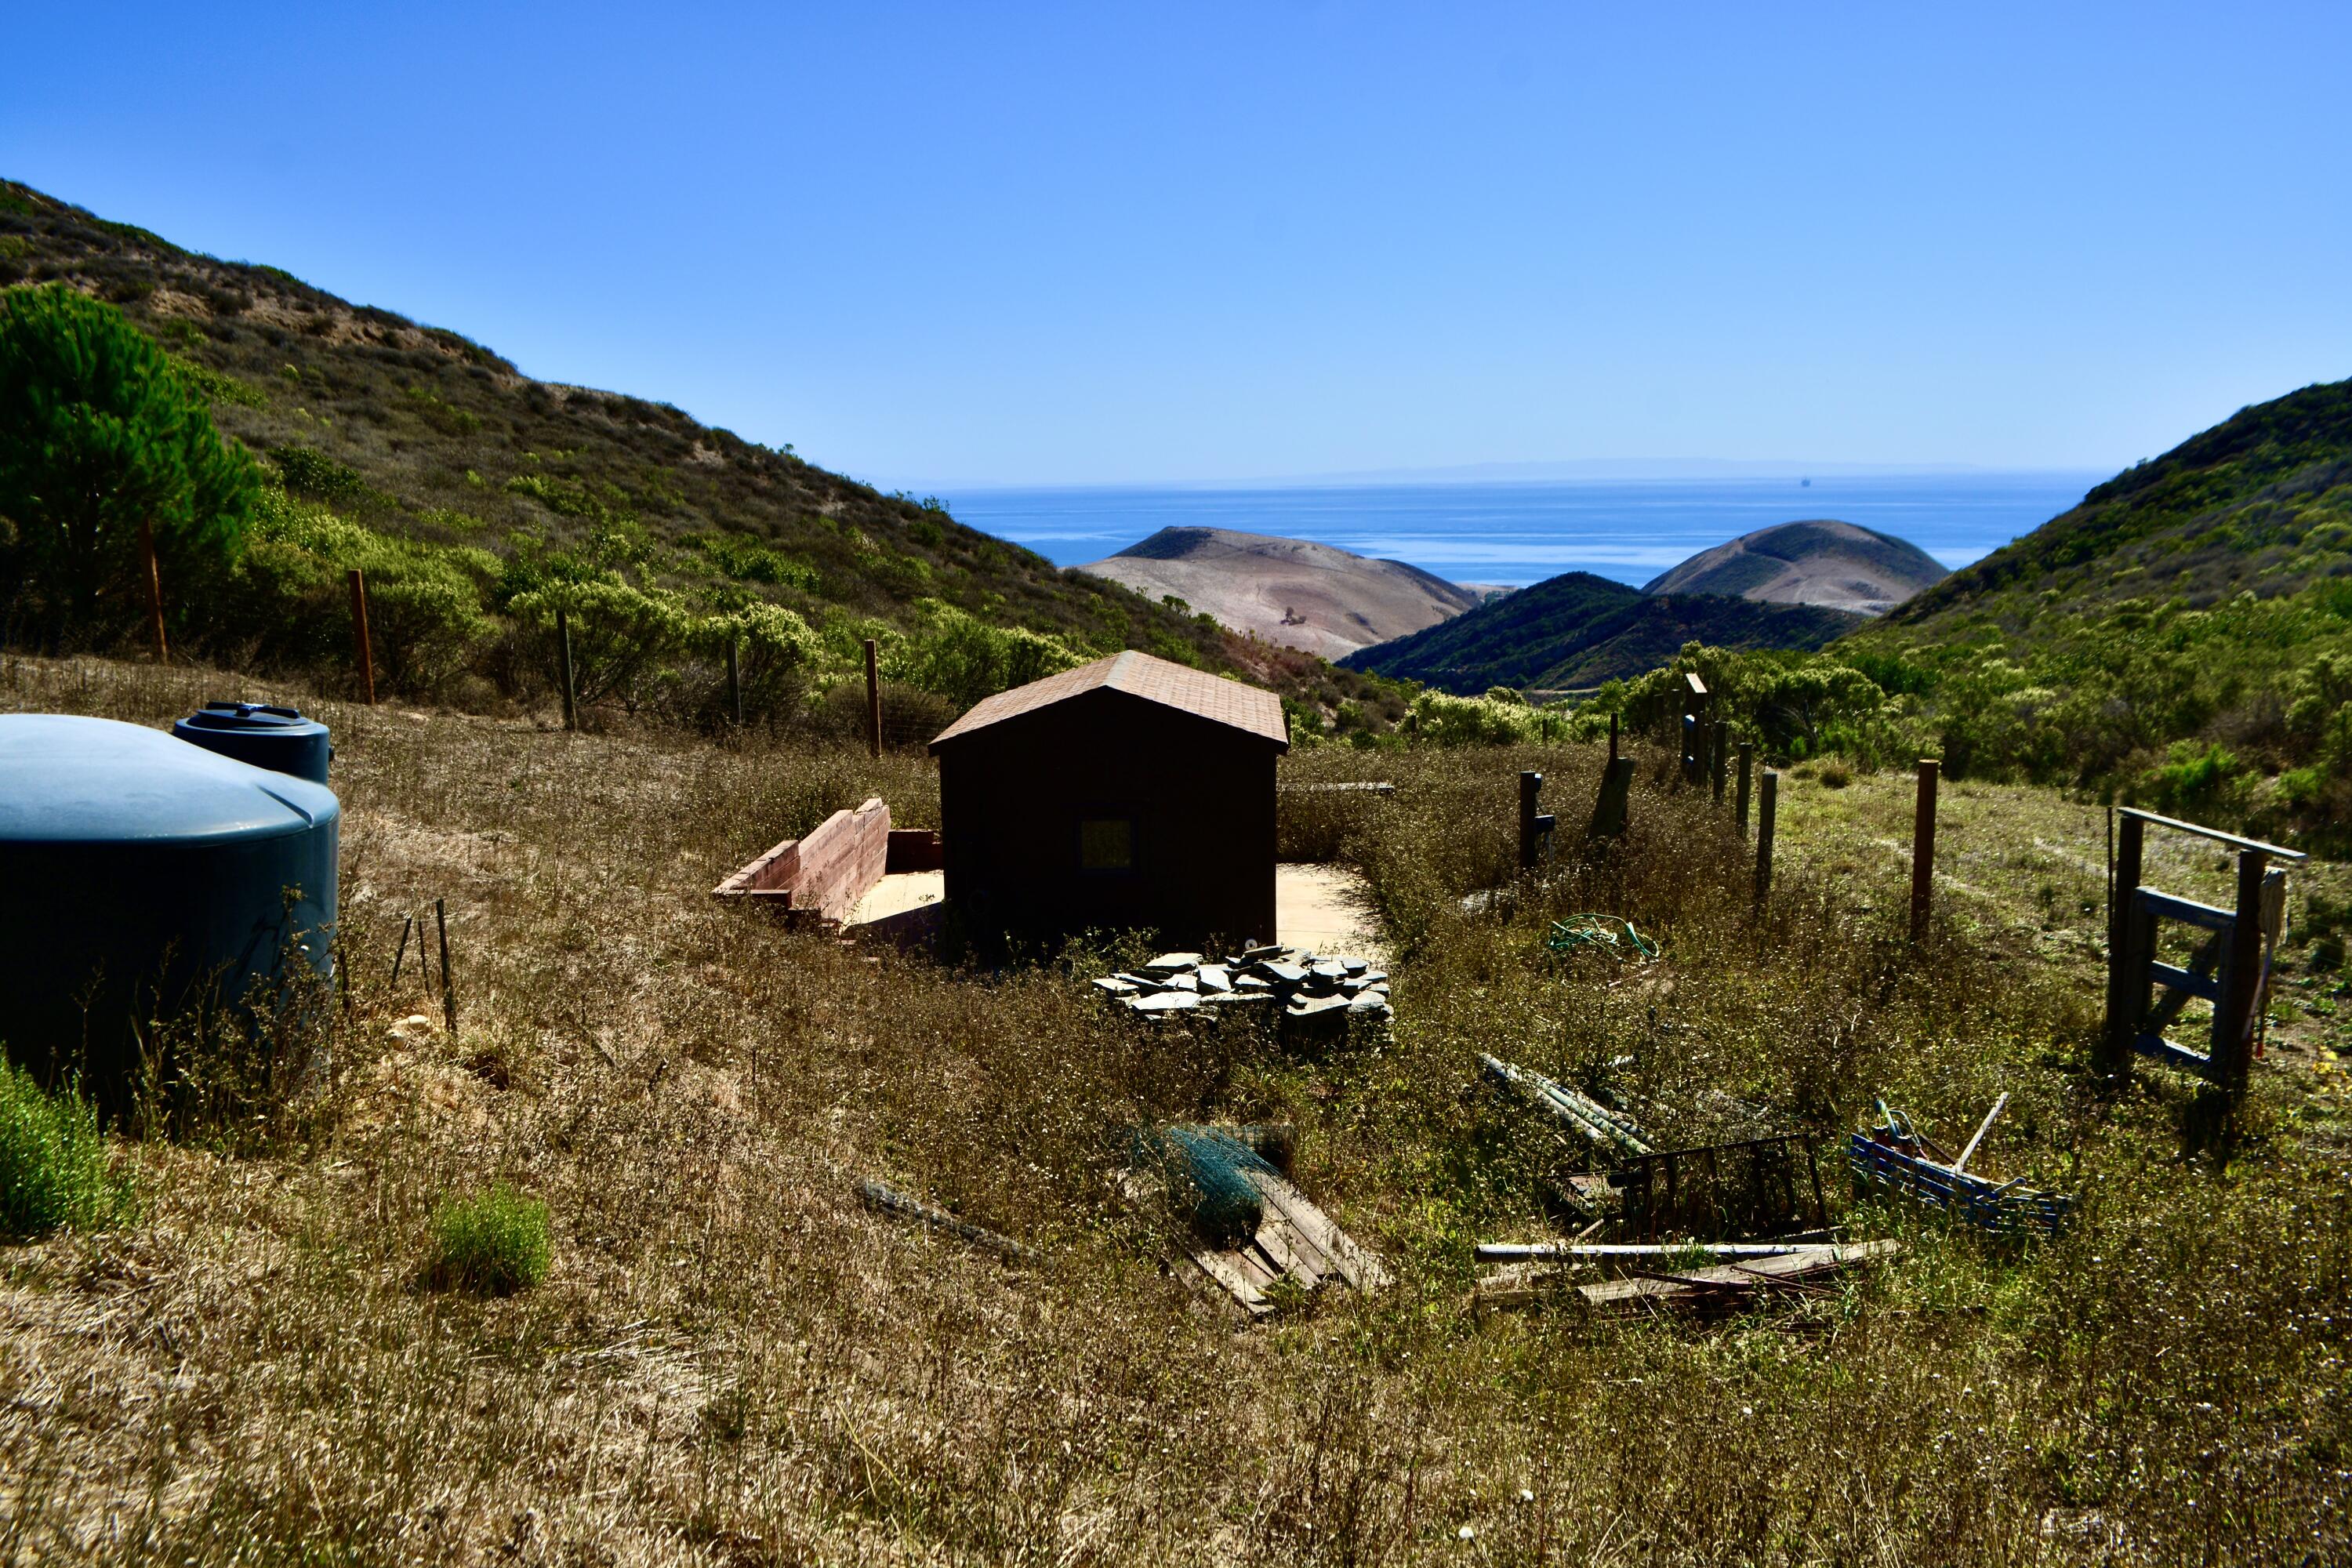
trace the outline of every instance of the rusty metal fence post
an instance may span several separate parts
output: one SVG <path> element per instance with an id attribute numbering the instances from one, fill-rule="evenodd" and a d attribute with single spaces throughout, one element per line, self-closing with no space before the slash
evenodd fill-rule
<path id="1" fill-rule="evenodd" d="M 139 544 L 141 570 L 147 603 L 152 637 L 156 659 L 159 664 L 168 663 L 168 652 L 160 585 L 160 574 L 151 520 L 142 517 L 139 525 Z"/>
<path id="2" fill-rule="evenodd" d="M 362 569 L 352 568 L 348 573 L 354 636 L 354 652 L 360 673 L 363 701 L 371 707 L 377 701 L 373 663 L 372 639 L 365 585 Z"/>

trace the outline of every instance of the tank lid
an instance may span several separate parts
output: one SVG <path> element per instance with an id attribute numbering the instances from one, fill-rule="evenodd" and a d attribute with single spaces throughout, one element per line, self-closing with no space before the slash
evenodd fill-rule
<path id="1" fill-rule="evenodd" d="M 46 714 L 0 715 L 0 842 L 201 841 L 268 837 L 298 833 L 339 816 L 341 807 L 332 791 L 321 784 L 250 765 L 143 726 L 102 719 Z"/>
<path id="2" fill-rule="evenodd" d="M 305 718 L 298 709 L 237 701 L 208 701 L 198 711 L 179 721 L 186 726 L 207 730 L 268 732 L 318 732 L 325 728 L 318 721 Z"/>

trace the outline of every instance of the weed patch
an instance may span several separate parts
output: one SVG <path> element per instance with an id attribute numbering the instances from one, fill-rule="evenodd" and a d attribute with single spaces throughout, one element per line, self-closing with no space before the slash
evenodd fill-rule
<path id="1" fill-rule="evenodd" d="M 60 1229 L 97 1229 L 112 1221 L 128 1207 L 128 1188 L 112 1172 L 95 1109 L 69 1087 L 55 1092 L 45 1091 L 27 1072 L 11 1063 L 0 1062 L 0 1241 L 34 1240 Z"/>
<path id="2" fill-rule="evenodd" d="M 433 1252 L 426 1270 L 428 1281 L 437 1289 L 461 1289 L 486 1296 L 507 1296 L 534 1288 L 546 1279 L 551 1257 L 547 1205 L 502 1185 L 444 1202 L 432 1215 Z"/>

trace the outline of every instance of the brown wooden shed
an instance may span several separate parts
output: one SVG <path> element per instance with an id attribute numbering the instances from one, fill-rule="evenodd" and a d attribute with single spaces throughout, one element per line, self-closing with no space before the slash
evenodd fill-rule
<path id="1" fill-rule="evenodd" d="M 1275 694 L 1132 650 L 995 695 L 976 705 L 929 743 L 940 763 L 946 904 L 972 931 L 1049 941 L 1091 928 L 1151 929 L 1170 943 L 1192 946 L 1211 939 L 1273 941 L 1276 924 L 1276 759 L 1288 748 L 1286 719 Z"/>

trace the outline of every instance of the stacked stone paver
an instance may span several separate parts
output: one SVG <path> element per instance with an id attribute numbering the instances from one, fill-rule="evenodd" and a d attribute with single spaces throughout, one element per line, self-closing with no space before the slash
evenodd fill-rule
<path id="1" fill-rule="evenodd" d="M 1164 1020 L 1217 1013 L 1264 1013 L 1277 1016 L 1288 1025 L 1341 1025 L 1355 1020 L 1385 1027 L 1394 1017 L 1387 973 L 1360 957 L 1321 954 L 1280 944 L 1246 947 L 1231 958 L 1208 957 L 1197 952 L 1166 952 L 1134 970 L 1095 979 L 1091 984 L 1118 1004 L 1142 1016 Z"/>

